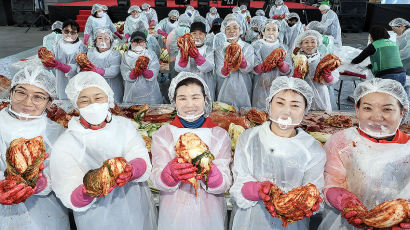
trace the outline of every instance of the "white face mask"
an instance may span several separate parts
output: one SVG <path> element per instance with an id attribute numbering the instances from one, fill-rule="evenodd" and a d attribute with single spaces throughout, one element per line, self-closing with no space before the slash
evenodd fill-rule
<path id="1" fill-rule="evenodd" d="M 291 127 L 293 127 L 298 125 L 302 122 L 300 121 L 294 124 L 290 116 L 285 117 L 280 115 L 279 118 L 275 119 L 274 119 L 271 117 L 268 118 L 273 122 L 277 123 L 278 124 L 280 129 L 285 130 Z"/>
<path id="2" fill-rule="evenodd" d="M 44 115 L 44 113 L 38 116 L 34 116 L 27 114 L 23 113 L 19 113 L 12 110 L 11 106 L 8 106 L 8 108 L 9 112 L 13 114 L 19 118 L 20 119 L 24 120 L 29 119 L 33 119 L 42 118 Z"/>
<path id="3" fill-rule="evenodd" d="M 240 36 L 234 36 L 230 37 L 227 37 L 227 40 L 234 40 L 238 38 Z"/>
<path id="4" fill-rule="evenodd" d="M 141 54 L 144 50 L 145 49 L 141 46 L 136 46 L 132 48 L 132 52 L 133 51 L 138 54 Z"/>
<path id="5" fill-rule="evenodd" d="M 104 16 L 106 14 L 103 12 L 98 12 L 97 15 L 97 17 L 101 17 L 100 18 Z"/>
<path id="6" fill-rule="evenodd" d="M 194 121 L 201 117 L 204 113 L 204 111 L 202 111 L 202 113 L 195 115 L 190 115 L 184 116 L 180 115 L 180 114 L 177 110 L 177 115 L 181 118 L 187 121 Z"/>
<path id="7" fill-rule="evenodd" d="M 80 115 L 89 123 L 93 125 L 97 125 L 102 123 L 107 117 L 109 113 L 109 107 L 108 103 L 94 103 L 92 104 L 87 106 L 79 109 Z"/>
<path id="8" fill-rule="evenodd" d="M 109 48 L 108 47 L 108 46 L 105 42 L 101 42 L 97 44 L 97 47 L 103 49 Z"/>
<path id="9" fill-rule="evenodd" d="M 195 39 L 194 42 L 196 46 L 201 46 L 204 42 L 199 39 Z"/>
<path id="10" fill-rule="evenodd" d="M 69 37 L 64 36 L 63 38 L 65 42 L 69 42 L 70 43 L 75 41 L 70 37 L 68 36 Z"/>
<path id="11" fill-rule="evenodd" d="M 359 129 L 361 130 L 369 136 L 372 137 L 380 139 L 380 138 L 384 138 L 394 136 L 396 133 L 400 124 L 400 123 L 395 127 L 391 127 L 391 126 L 383 122 L 378 122 L 366 121 L 360 122 L 359 120 Z"/>
<path id="12" fill-rule="evenodd" d="M 266 41 L 271 42 L 275 42 L 276 40 L 275 36 L 273 35 L 265 35 L 264 38 Z"/>

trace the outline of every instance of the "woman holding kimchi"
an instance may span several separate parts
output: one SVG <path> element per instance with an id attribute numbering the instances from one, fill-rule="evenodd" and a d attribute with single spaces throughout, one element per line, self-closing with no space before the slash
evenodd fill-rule
<path id="1" fill-rule="evenodd" d="M 376 215 L 363 218 L 359 215 L 360 209 L 365 207 L 370 211 L 382 202 L 394 200 L 400 198 L 407 200 L 409 206 L 410 192 L 410 136 L 402 132 L 398 128 L 405 120 L 409 110 L 409 104 L 408 97 L 403 87 L 397 80 L 375 78 L 358 85 L 354 92 L 356 115 L 359 121 L 359 127 L 353 127 L 346 129 L 331 136 L 324 146 L 327 156 L 324 175 L 325 179 L 325 185 L 324 194 L 330 207 L 325 208 L 325 214 L 320 229 L 327 230 L 346 230 L 369 227 L 380 228 L 390 227 L 396 217 L 399 223 L 394 224 L 393 230 L 410 229 L 410 224 L 397 218 L 397 213 L 379 209 L 380 216 Z M 397 206 L 392 208 L 398 210 Z"/>
<path id="2" fill-rule="evenodd" d="M 168 95 L 171 102 L 176 106 L 177 114 L 174 121 L 161 127 L 153 136 L 152 146 L 153 166 L 151 177 L 152 184 L 161 191 L 159 209 L 158 230 L 187 230 L 196 229 L 200 230 L 219 229 L 225 229 L 224 226 L 227 221 L 227 210 L 224 195 L 231 185 L 231 177 L 229 165 L 231 161 L 231 141 L 226 131 L 214 124 L 208 116 L 212 107 L 209 90 L 202 78 L 195 74 L 186 72 L 181 72 L 172 80 Z"/>
<path id="3" fill-rule="evenodd" d="M 94 72 L 81 72 L 69 81 L 66 90 L 67 95 L 74 107 L 79 110 L 80 116 L 74 117 L 69 121 L 67 129 L 55 142 L 51 160 L 51 177 L 54 190 L 57 196 L 65 206 L 73 210 L 75 222 L 78 230 L 114 229 L 151 230 L 156 229 L 157 214 L 151 197 L 151 193 L 146 182 L 151 172 L 151 165 L 147 149 L 141 136 L 137 131 L 131 120 L 120 116 L 111 115 L 110 108 L 114 107 L 114 93 L 104 78 Z"/>
<path id="4" fill-rule="evenodd" d="M 45 153 L 50 154 L 54 143 L 60 134 L 64 131 L 63 127 L 47 118 L 45 114 L 46 107 L 50 106 L 56 94 L 56 83 L 55 76 L 50 72 L 40 67 L 26 67 L 15 74 L 11 84 L 10 97 L 11 102 L 9 106 L 0 111 L 0 215 L 1 229 L 30 230 L 57 229 L 66 230 L 70 229 L 68 214 L 67 209 L 60 204 L 52 190 L 51 186 L 49 160 L 48 158 L 39 166 L 40 172 L 39 174 L 35 183 L 31 184 L 27 183 L 18 183 L 18 181 L 3 176 L 3 172 L 12 168 L 10 162 L 13 162 L 13 158 L 12 153 L 16 153 L 14 158 L 16 163 L 14 168 L 19 168 L 18 166 L 29 164 L 30 160 L 17 159 L 20 151 L 10 151 L 7 155 L 6 153 L 14 141 L 19 138 L 32 139 L 41 137 L 45 146 Z M 29 148 L 30 155 L 42 155 L 32 151 L 34 148 Z M 32 143 L 39 143 L 34 146 L 42 146 L 41 141 Z M 24 178 L 28 178 L 24 174 L 20 174 Z M 28 166 L 24 172 L 30 170 Z M 20 149 L 24 148 L 16 147 Z"/>
<path id="5" fill-rule="evenodd" d="M 270 89 L 270 93 L 266 101 L 266 108 L 269 113 L 270 120 L 259 126 L 247 130 L 242 133 L 237 142 L 233 168 L 233 174 L 234 182 L 230 192 L 236 203 L 233 213 L 233 230 L 266 229 L 264 230 L 284 229 L 282 225 L 290 230 L 297 229 L 309 229 L 309 217 L 319 209 L 320 191 L 324 184 L 323 175 L 323 170 L 326 158 L 321 145 L 311 136 L 299 128 L 294 128 L 302 121 L 304 114 L 308 111 L 313 99 L 313 94 L 310 86 L 303 80 L 281 76 L 274 80 Z M 304 192 L 310 191 L 315 192 L 312 200 L 299 199 L 305 195 L 296 196 L 290 199 L 283 205 L 278 205 L 284 198 L 274 198 L 270 193 L 272 188 L 278 189 L 286 193 L 291 193 L 296 189 L 300 189 Z M 284 213 L 278 212 L 282 209 L 295 211 L 285 218 Z M 302 209 L 298 207 L 307 207 Z"/>

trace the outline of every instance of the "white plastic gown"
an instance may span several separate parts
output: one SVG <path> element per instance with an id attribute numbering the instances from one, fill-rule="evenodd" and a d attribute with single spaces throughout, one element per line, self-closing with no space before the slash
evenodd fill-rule
<path id="1" fill-rule="evenodd" d="M 369 210 L 384 201 L 398 199 L 396 198 L 410 199 L 410 164 L 406 163 L 410 161 L 410 141 L 405 144 L 389 143 L 376 143 L 369 140 L 359 134 L 356 127 L 352 127 L 344 130 L 333 135 L 327 142 L 324 147 L 327 155 L 327 160 L 325 168 L 325 187 L 324 194 L 326 194 L 327 189 L 333 187 L 343 187 L 357 196 Z M 328 205 L 326 205 L 324 217 L 319 229 L 328 230 L 344 230 L 357 229 L 352 226 L 342 217 L 339 211 Z"/>
<path id="2" fill-rule="evenodd" d="M 273 218 L 265 208 L 263 201 L 252 201 L 244 198 L 241 191 L 244 184 L 248 182 L 255 182 L 270 181 L 286 192 L 290 191 L 291 189 L 311 183 L 317 186 L 320 192 L 324 184 L 323 172 L 326 159 L 326 155 L 320 144 L 311 136 L 298 127 L 296 136 L 291 138 L 283 138 L 276 135 L 270 130 L 270 122 L 265 122 L 264 124 L 247 130 L 240 135 L 237 143 L 232 171 L 234 180 L 230 192 L 235 201 L 235 208 L 232 213 L 233 217 L 233 230 L 249 230 L 253 229 L 257 230 L 261 229 L 268 230 L 279 229 L 294 230 L 309 229 L 309 217 L 289 225 L 286 229 L 282 225 L 282 221 L 278 218 Z"/>
<path id="3" fill-rule="evenodd" d="M 45 47 L 49 50 L 53 50 L 54 47 L 58 40 L 60 40 L 62 38 L 62 34 L 56 33 L 57 32 L 53 32 L 43 37 L 43 47 Z"/>
<path id="4" fill-rule="evenodd" d="M 306 82 L 312 87 L 313 93 L 314 95 L 311 107 L 312 111 L 322 110 L 327 111 L 332 111 L 331 99 L 329 94 L 328 85 L 332 85 L 336 83 L 339 79 L 339 73 L 337 69 L 331 72 L 333 79 L 330 83 L 320 83 L 313 81 L 314 76 L 316 68 L 322 57 L 318 50 L 312 57 L 308 57 L 309 67 L 309 73 L 305 77 Z"/>
<path id="5" fill-rule="evenodd" d="M 150 34 L 148 34 L 147 37 L 147 49 L 150 50 L 155 53 L 158 59 L 160 58 L 161 52 L 161 48 L 159 44 L 157 39 L 153 36 Z"/>
<path id="6" fill-rule="evenodd" d="M 275 16 L 279 16 L 284 14 L 287 15 L 290 13 L 288 8 L 287 6 L 283 4 L 283 5 L 279 6 L 281 7 L 272 6 L 269 12 L 269 18 L 272 19 L 274 15 Z"/>
<path id="7" fill-rule="evenodd" d="M 87 48 L 81 40 L 80 40 L 73 44 L 67 43 L 61 38 L 54 47 L 52 51 L 57 61 L 61 62 L 63 64 L 69 65 L 71 68 L 69 72 L 65 73 L 55 68 L 54 67 L 53 72 L 56 77 L 56 84 L 57 99 L 63 100 L 67 100 L 67 97 L 65 91 L 66 86 L 69 80 L 77 74 L 80 70 L 78 64 L 75 60 L 78 53 L 82 52 L 87 54 Z"/>
<path id="8" fill-rule="evenodd" d="M 407 75 L 410 75 L 410 29 L 406 29 L 402 35 L 398 35 L 396 38 L 396 42 L 399 47 L 401 59 L 405 69 L 406 69 Z"/>
<path id="9" fill-rule="evenodd" d="M 209 47 L 213 47 L 213 42 L 215 35 L 214 33 L 208 33 L 205 38 L 204 44 L 208 46 Z"/>
<path id="10" fill-rule="evenodd" d="M 217 76 L 218 87 L 217 91 L 218 91 L 217 101 L 225 102 L 234 106 L 237 108 L 244 107 L 251 107 L 252 81 L 250 76 L 254 66 L 254 55 L 255 57 L 254 49 L 251 45 L 239 39 L 237 43 L 239 45 L 242 47 L 242 53 L 246 59 L 247 65 L 245 69 L 240 68 L 236 71 L 231 73 L 227 76 L 222 75 L 221 70 L 224 65 L 225 49 L 230 43 L 225 40 L 223 46 L 215 48 L 215 69 Z M 216 41 L 214 38 L 214 44 Z"/>
<path id="11" fill-rule="evenodd" d="M 245 35 L 245 33 L 248 29 L 248 23 L 245 18 L 241 13 L 233 13 L 233 14 L 236 18 L 240 25 L 241 29 L 242 32 L 243 30 L 243 34 L 240 35 L 240 37 L 244 37 Z"/>
<path id="12" fill-rule="evenodd" d="M 30 197 L 23 203 L 12 205 L 0 205 L 0 217 L 1 229 L 30 230 L 37 230 L 54 229 L 69 230 L 70 228 L 68 217 L 68 211 L 60 202 L 52 191 L 51 185 L 49 159 L 45 159 L 45 168 L 42 173 L 47 179 L 47 187 L 41 192 Z M 6 168 L 6 152 L 8 147 L 13 140 L 21 137 L 26 138 L 33 138 L 38 136 L 42 136 L 46 147 L 46 152 L 51 154 L 51 147 L 60 134 L 64 131 L 64 128 L 58 124 L 48 119 L 45 115 L 41 118 L 30 120 L 20 120 L 9 114 L 8 108 L 4 108 L 0 113 L 0 156 L 0 171 L 4 172 Z M 1 181 L 5 178 L 2 172 L 0 177 Z"/>
<path id="13" fill-rule="evenodd" d="M 109 29 L 112 33 L 116 32 L 116 28 L 112 22 L 110 18 L 107 14 L 104 14 L 104 16 L 100 18 L 99 18 L 92 16 L 88 17 L 85 27 L 84 34 L 89 34 L 90 36 L 90 38 L 94 38 L 95 36 L 95 32 L 96 32 L 98 28 L 104 28 Z M 91 39 L 88 40 L 89 44 L 93 43 L 92 39 Z"/>
<path id="14" fill-rule="evenodd" d="M 148 31 L 149 27 L 149 23 L 147 17 L 142 13 L 141 12 L 138 18 L 133 18 L 130 14 L 126 19 L 124 25 L 124 34 L 128 34 L 127 33 L 131 36 L 132 33 L 136 31 L 139 26 L 139 21 L 142 21 L 145 31 Z"/>
<path id="15" fill-rule="evenodd" d="M 267 20 L 268 20 L 266 16 L 259 15 L 257 16 L 252 17 L 259 20 L 261 20 L 263 25 L 265 24 Z"/>
<path id="16" fill-rule="evenodd" d="M 214 57 L 214 52 L 212 48 L 207 46 L 208 45 L 204 45 L 198 48 L 199 53 L 204 57 L 206 61 L 200 66 L 198 66 L 193 58 L 189 57 L 188 63 L 186 67 L 184 68 L 178 65 L 182 53 L 178 52 L 175 63 L 175 70 L 178 72 L 182 72 L 182 71 L 194 73 L 198 74 L 205 82 L 209 88 L 210 92 L 211 101 L 215 101 L 216 81 L 213 72 L 215 68 Z"/>
<path id="17" fill-rule="evenodd" d="M 325 35 L 332 35 L 335 40 L 334 42 L 336 47 L 338 47 L 342 46 L 341 29 L 341 28 L 337 14 L 333 11 L 332 10 L 328 10 L 325 14 L 322 15 L 321 24 L 322 27 L 326 28 L 326 29 Z"/>
<path id="18" fill-rule="evenodd" d="M 139 55 L 134 52 L 130 50 L 124 53 L 122 59 L 120 68 L 122 76 L 124 80 L 124 95 L 123 102 L 126 103 L 149 104 L 162 104 L 162 97 L 157 78 L 159 72 L 160 66 L 158 59 L 155 53 L 149 50 L 145 49 L 142 54 Z M 133 80 L 129 78 L 129 76 L 139 56 L 145 56 L 149 58 L 149 63 L 147 69 L 153 71 L 153 77 L 149 79 L 144 78 L 142 75 L 137 77 L 137 79 Z"/>
<path id="19" fill-rule="evenodd" d="M 231 161 L 231 141 L 226 131 L 219 127 L 190 129 L 186 128 L 178 128 L 172 125 L 168 124 L 161 127 L 153 136 L 152 148 L 151 148 L 153 164 L 152 174 L 150 178 L 154 186 L 160 190 L 160 197 L 158 226 L 158 230 L 189 230 L 193 229 L 202 230 L 223 230 L 227 220 L 227 209 L 224 194 L 231 186 L 232 180 L 229 165 Z M 197 197 L 195 197 L 193 188 L 191 184 L 183 183 L 179 183 L 174 187 L 169 187 L 162 182 L 161 178 L 161 174 L 163 170 L 169 162 L 176 157 L 174 147 L 179 137 L 188 132 L 195 133 L 205 142 L 214 156 L 213 164 L 217 166 L 223 177 L 223 181 L 221 185 L 215 188 L 206 188 L 205 184 L 200 180 Z"/>
<path id="20" fill-rule="evenodd" d="M 123 80 L 120 73 L 121 55 L 118 51 L 112 49 L 112 48 L 102 53 L 98 52 L 97 48 L 93 48 L 88 51 L 87 55 L 92 64 L 99 68 L 101 68 L 105 70 L 104 78 L 114 92 L 114 99 L 116 103 L 121 103 L 122 101 L 124 89 Z"/>
<path id="21" fill-rule="evenodd" d="M 255 56 L 254 65 L 262 64 L 267 57 L 271 54 L 271 52 L 278 48 L 284 49 L 287 54 L 284 61 L 286 63 L 289 65 L 289 71 L 286 73 L 281 73 L 278 68 L 274 68 L 272 71 L 260 74 L 254 72 L 254 82 L 252 98 L 252 107 L 256 107 L 262 109 L 266 109 L 266 99 L 269 95 L 272 82 L 276 77 L 281 76 L 288 76 L 291 72 L 292 60 L 291 62 L 290 53 L 285 46 L 278 41 L 274 43 L 268 43 L 263 39 L 259 39 L 252 44 L 255 51 Z"/>
<path id="22" fill-rule="evenodd" d="M 152 168 L 147 150 L 144 142 L 141 136 L 137 131 L 131 120 L 118 116 L 112 116 L 112 120 L 104 128 L 97 130 L 85 129 L 80 123 L 77 117 L 70 120 L 68 125 L 68 129 L 59 137 L 54 146 L 53 153 L 51 156 L 51 171 L 53 188 L 57 196 L 65 206 L 73 210 L 75 222 L 78 230 L 115 229 L 149 230 L 156 229 L 156 211 L 147 182 Z M 145 172 L 141 177 L 129 182 L 123 187 L 117 187 L 110 193 L 106 196 L 94 199 L 90 204 L 80 208 L 73 206 L 70 198 L 73 191 L 79 186 L 83 184 L 83 178 L 88 171 L 101 167 L 104 161 L 116 157 L 123 157 L 128 161 L 138 158 L 145 160 L 147 167 Z"/>
<path id="23" fill-rule="evenodd" d="M 299 20 L 296 24 L 291 27 L 286 23 L 282 23 L 283 27 L 283 44 L 285 44 L 289 49 L 292 52 L 295 47 L 295 43 L 296 37 L 300 34 L 304 32 L 303 24 L 300 22 L 300 18 Z"/>
<path id="24" fill-rule="evenodd" d="M 157 13 L 153 8 L 149 8 L 151 9 L 147 12 L 148 11 L 143 11 L 143 14 L 147 17 L 148 21 L 149 24 L 153 19 L 154 21 L 154 25 L 158 24 L 158 18 Z"/>
<path id="25" fill-rule="evenodd" d="M 221 18 L 220 17 L 219 13 L 217 13 L 214 15 L 212 15 L 209 11 L 206 15 L 206 19 L 208 23 L 208 25 L 212 25 L 213 20 L 217 18 Z"/>
<path id="26" fill-rule="evenodd" d="M 159 30 L 157 29 L 160 29 L 167 33 L 168 34 L 174 29 L 178 26 L 178 21 L 176 21 L 173 23 L 172 24 L 169 20 L 169 17 L 162 19 L 155 27 L 155 32 Z"/>

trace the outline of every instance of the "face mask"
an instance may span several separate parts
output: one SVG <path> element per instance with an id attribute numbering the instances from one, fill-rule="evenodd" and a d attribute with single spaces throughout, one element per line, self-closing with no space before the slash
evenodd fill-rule
<path id="1" fill-rule="evenodd" d="M 64 41 L 68 42 L 72 43 L 70 42 L 74 42 L 74 41 L 71 37 L 67 37 L 65 36 L 63 37 Z"/>
<path id="2" fill-rule="evenodd" d="M 234 40 L 238 38 L 240 36 L 232 36 L 234 37 L 229 37 L 226 39 L 230 40 Z"/>
<path id="3" fill-rule="evenodd" d="M 22 113 L 18 113 L 12 110 L 11 106 L 8 106 L 8 111 L 13 114 L 19 118 L 23 120 L 30 119 L 35 119 L 40 118 L 44 116 L 44 113 L 38 116 L 32 116 L 28 114 Z"/>
<path id="4" fill-rule="evenodd" d="M 195 39 L 194 42 L 196 46 L 201 46 L 203 43 L 204 42 L 198 39 Z"/>
<path id="5" fill-rule="evenodd" d="M 133 51 L 138 54 L 142 53 L 144 50 L 145 49 L 141 46 L 136 46 L 132 48 Z"/>
<path id="6" fill-rule="evenodd" d="M 273 42 L 277 41 L 276 40 L 275 36 L 273 35 L 265 35 L 264 37 L 266 41 Z"/>
<path id="7" fill-rule="evenodd" d="M 169 21 L 172 23 L 175 23 L 177 21 L 175 20 L 170 19 Z"/>
<path id="8" fill-rule="evenodd" d="M 194 121 L 201 117 L 204 113 L 204 111 L 201 111 L 203 112 L 197 115 L 193 115 L 181 116 L 177 110 L 177 115 L 181 118 L 187 121 Z"/>
<path id="9" fill-rule="evenodd" d="M 108 46 L 105 42 L 101 42 L 97 44 L 97 47 L 103 49 L 109 48 L 108 47 Z"/>
<path id="10" fill-rule="evenodd" d="M 103 12 L 98 12 L 97 15 L 97 17 L 101 17 L 100 18 L 104 16 L 106 14 Z"/>
<path id="11" fill-rule="evenodd" d="M 361 130 L 369 136 L 380 139 L 380 138 L 384 138 L 394 136 L 399 127 L 400 123 L 395 127 L 391 127 L 383 122 L 378 122 L 366 121 L 360 122 L 359 120 L 359 129 Z"/>
<path id="12" fill-rule="evenodd" d="M 139 14 L 134 15 L 131 17 L 135 18 L 138 18 L 139 16 Z"/>
<path id="13" fill-rule="evenodd" d="M 109 108 L 108 103 L 94 103 L 92 104 L 87 106 L 83 108 L 79 109 L 80 115 L 89 123 L 93 125 L 97 125 L 102 123 L 107 117 L 109 113 Z"/>
<path id="14" fill-rule="evenodd" d="M 192 15 L 192 13 L 188 12 L 187 14 L 190 18 Z"/>
<path id="15" fill-rule="evenodd" d="M 275 119 L 270 116 L 269 115 L 269 119 L 273 122 L 277 123 L 278 124 L 280 129 L 284 130 L 289 128 L 292 127 L 299 125 L 301 123 L 301 119 L 299 122 L 295 123 L 294 124 L 290 116 L 284 115 L 278 115 L 280 116 L 276 119 Z"/>

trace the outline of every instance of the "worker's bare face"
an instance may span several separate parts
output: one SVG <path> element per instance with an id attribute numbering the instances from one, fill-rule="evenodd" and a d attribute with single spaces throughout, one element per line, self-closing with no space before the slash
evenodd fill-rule
<path id="1" fill-rule="evenodd" d="M 139 17 L 140 13 L 136 10 L 135 10 L 131 12 L 131 16 L 134 18 L 135 18 Z"/>
<path id="2" fill-rule="evenodd" d="M 229 24 L 228 24 L 225 29 L 225 33 L 229 40 L 229 38 L 235 38 L 239 37 L 240 33 L 240 28 L 238 24 L 234 22 Z"/>
<path id="3" fill-rule="evenodd" d="M 322 15 L 326 13 L 328 11 L 326 10 L 320 10 L 320 11 Z"/>
<path id="4" fill-rule="evenodd" d="M 202 46 L 204 42 L 206 35 L 205 33 L 199 30 L 194 30 L 191 34 L 194 40 L 196 46 L 199 47 L 197 46 Z"/>
<path id="5" fill-rule="evenodd" d="M 312 54 L 316 52 L 317 50 L 317 46 L 318 46 L 316 38 L 312 37 L 308 37 L 304 39 L 301 44 L 301 48 L 305 54 Z"/>
<path id="6" fill-rule="evenodd" d="M 271 23 L 272 24 L 268 24 L 265 28 L 264 35 L 265 35 L 265 39 L 271 41 L 276 41 L 278 36 L 279 36 L 279 28 L 277 24 Z"/>
<path id="7" fill-rule="evenodd" d="M 404 32 L 406 28 L 406 27 L 402 25 L 400 26 L 392 26 L 392 30 L 398 35 L 402 35 Z"/>
<path id="8" fill-rule="evenodd" d="M 186 117 L 194 117 L 204 112 L 205 106 L 205 99 L 201 86 L 200 86 L 196 84 L 190 84 L 188 85 L 183 85 L 179 87 L 178 88 L 176 92 L 176 101 L 175 105 L 178 112 L 181 116 Z"/>

